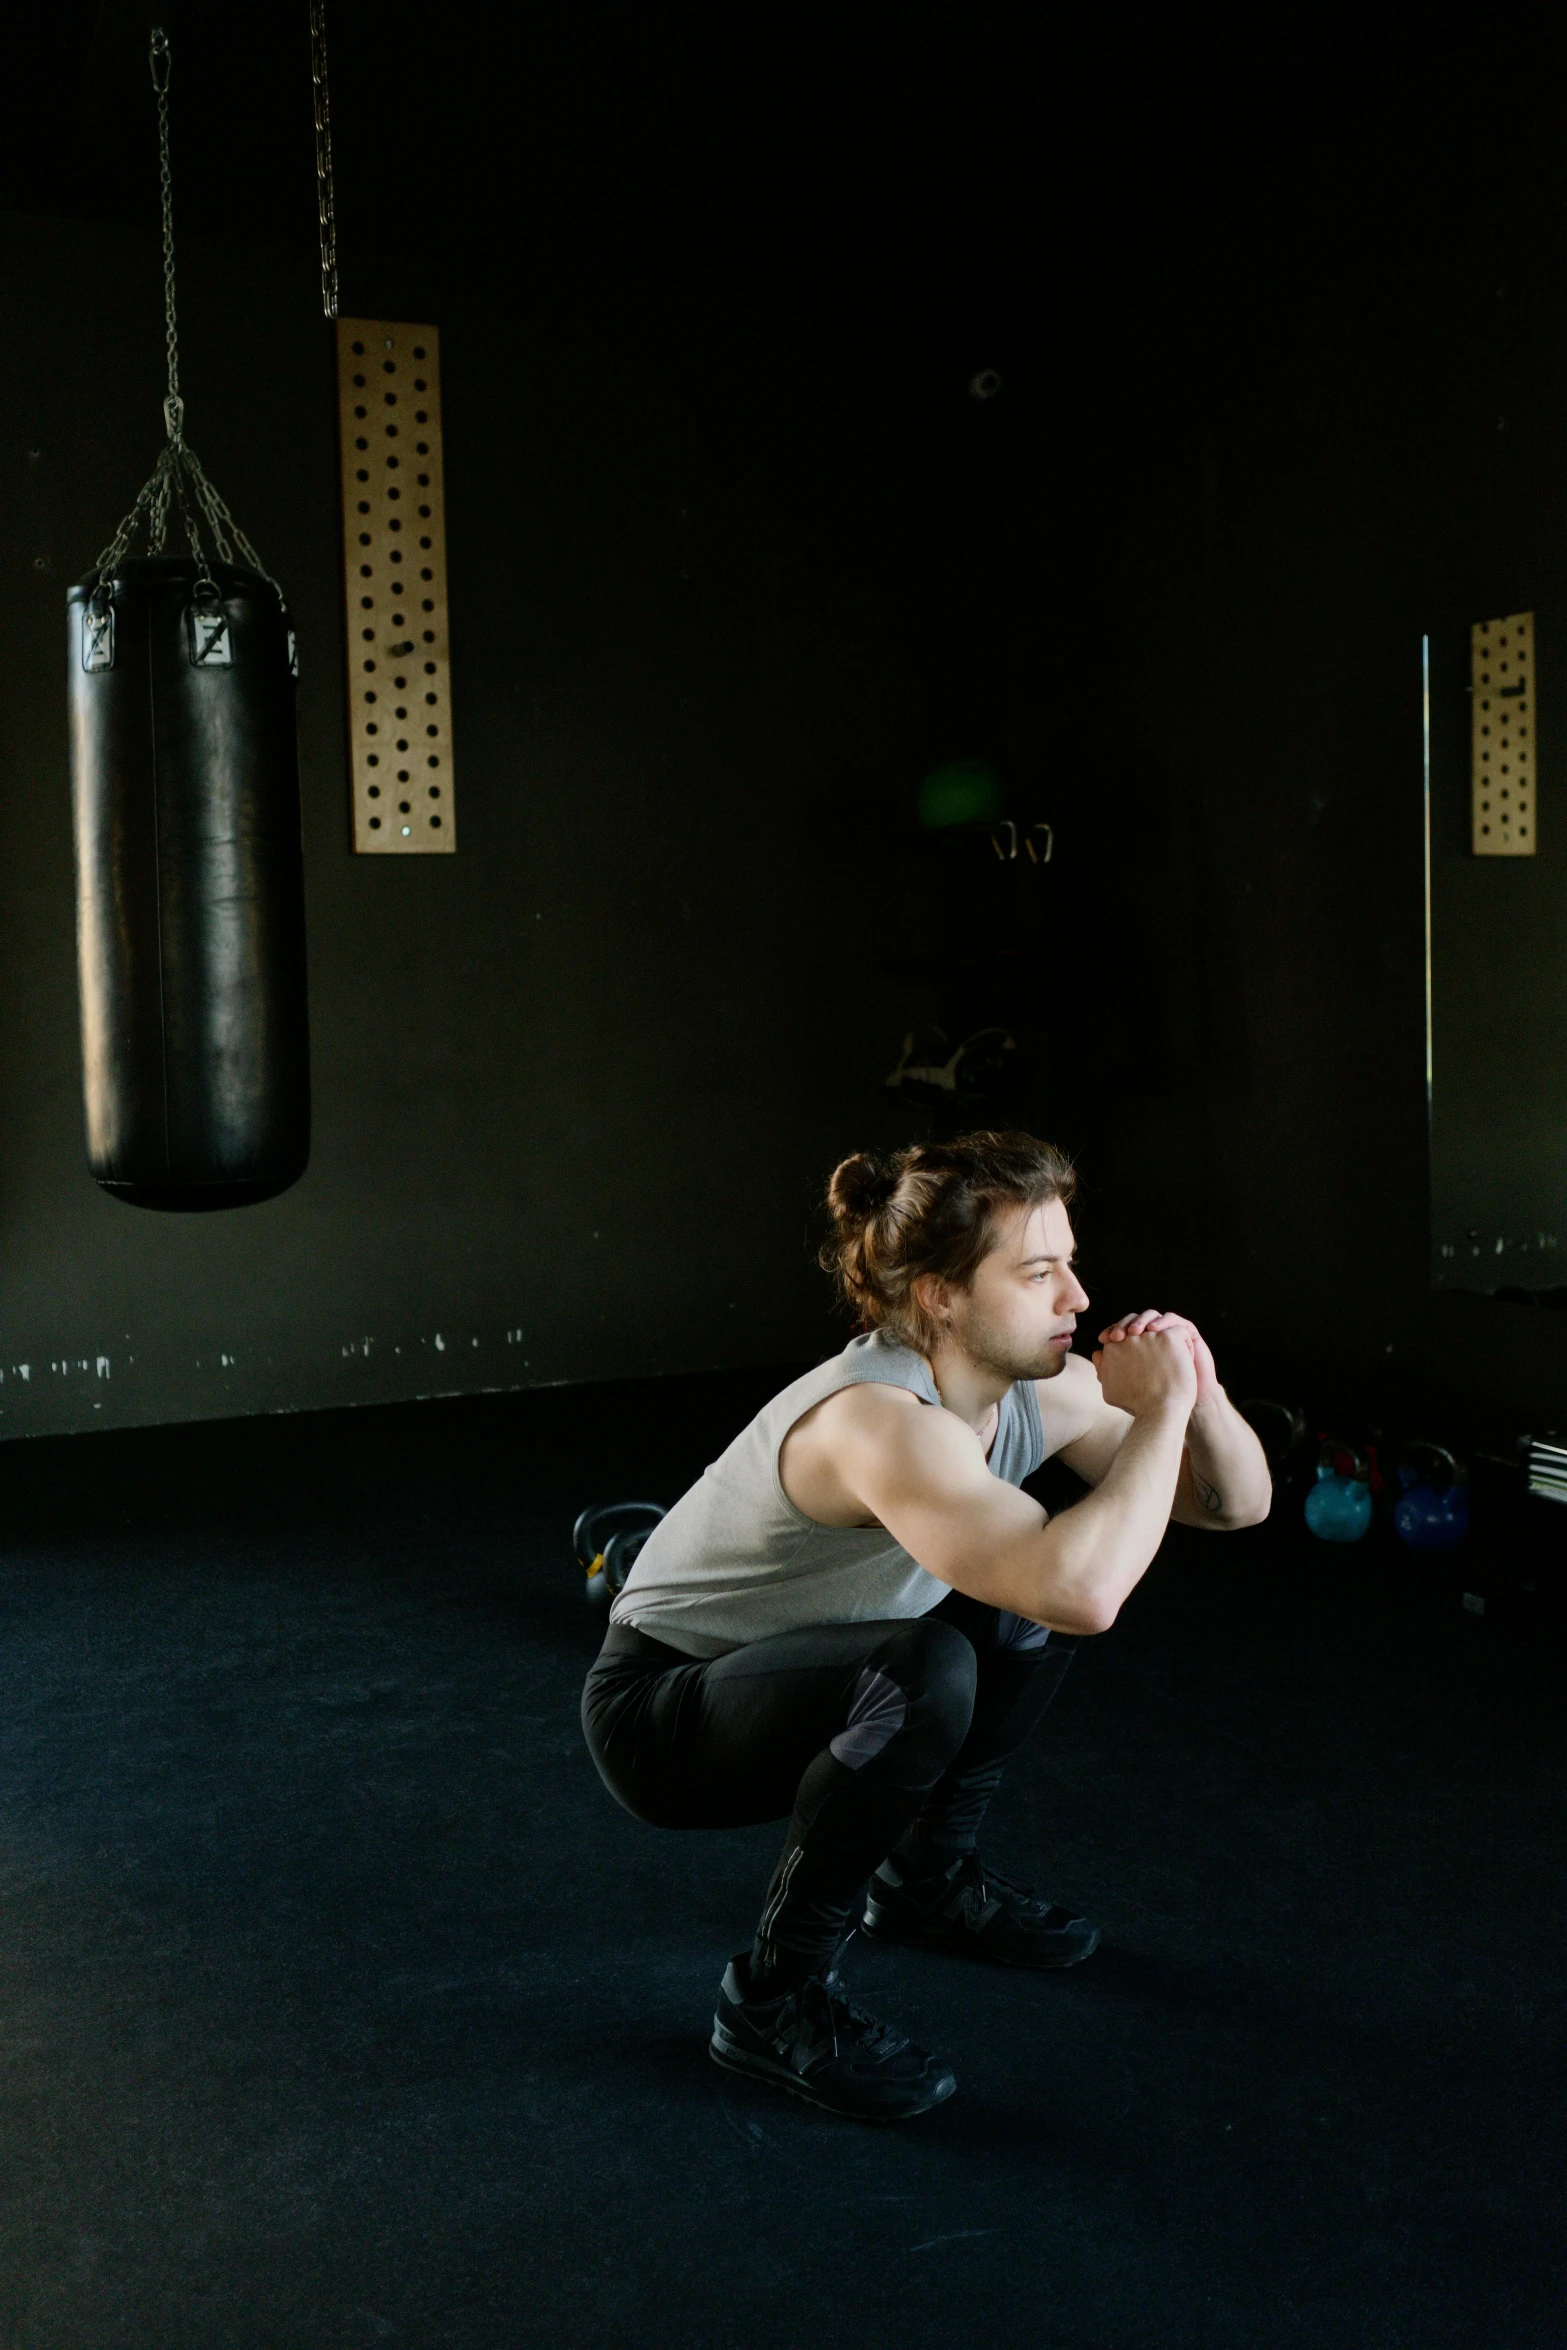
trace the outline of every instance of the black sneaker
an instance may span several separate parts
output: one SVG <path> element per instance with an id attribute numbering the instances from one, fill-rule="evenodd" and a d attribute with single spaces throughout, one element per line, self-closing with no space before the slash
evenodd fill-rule
<path id="1" fill-rule="evenodd" d="M 914 2117 L 948 2098 L 957 2086 L 952 2070 L 891 2025 L 875 2019 L 848 1997 L 836 1970 L 810 1977 L 795 1990 L 769 1999 L 751 1998 L 749 1953 L 731 1960 L 720 1987 L 709 2054 L 718 2064 L 770 2083 L 836 2114 L 859 2120 L 890 2121 Z"/>
<path id="2" fill-rule="evenodd" d="M 887 1862 L 870 1882 L 863 1931 L 876 1938 L 1031 1968 L 1062 1968 L 1091 1956 L 1101 1940 L 1100 1929 L 982 1863 L 977 1854 L 967 1854 L 937 1878 L 900 1880 L 893 1864 Z"/>

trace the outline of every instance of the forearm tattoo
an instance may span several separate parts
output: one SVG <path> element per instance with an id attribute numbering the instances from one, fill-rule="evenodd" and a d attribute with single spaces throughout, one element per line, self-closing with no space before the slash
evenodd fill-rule
<path id="1" fill-rule="evenodd" d="M 1224 1506 L 1221 1494 L 1215 1486 L 1193 1470 L 1192 1474 L 1194 1489 L 1205 1511 L 1211 1515 L 1221 1514 Z"/>

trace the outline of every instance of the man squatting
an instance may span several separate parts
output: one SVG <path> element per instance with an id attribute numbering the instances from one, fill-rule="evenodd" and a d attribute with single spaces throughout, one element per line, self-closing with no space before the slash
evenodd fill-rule
<path id="1" fill-rule="evenodd" d="M 1073 1270 L 1072 1167 L 1057 1149 L 1026 1135 L 983 1133 L 840 1163 L 828 1188 L 831 1234 L 823 1255 L 863 1333 L 773 1398 L 657 1526 L 636 1559 L 583 1694 L 590 1751 L 610 1791 L 641 1821 L 675 1829 L 789 1821 L 750 1949 L 731 1960 L 720 1987 L 710 2052 L 716 2061 L 853 2118 L 904 2119 L 941 2102 L 956 2087 L 951 2067 L 849 1997 L 837 1964 L 855 1920 L 868 1936 L 1030 1968 L 1063 1967 L 1090 1956 L 1100 1930 L 980 1859 L 977 1837 L 1006 1762 L 1038 1723 L 1082 1638 L 1105 1632 L 1154 1557 L 1169 1521 L 1211 1530 L 1251 1526 L 1267 1515 L 1271 1486 L 1262 1448 L 1219 1384 L 1210 1350 L 1190 1320 L 1149 1308 L 1110 1324 L 1090 1362 L 1070 1349 L 1087 1297 Z M 1019 1487 L 1051 1455 L 1092 1489 L 1053 1518 Z"/>

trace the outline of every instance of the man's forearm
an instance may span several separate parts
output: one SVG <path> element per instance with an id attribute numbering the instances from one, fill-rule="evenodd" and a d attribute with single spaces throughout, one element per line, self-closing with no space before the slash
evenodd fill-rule
<path id="1" fill-rule="evenodd" d="M 1067 1632 L 1095 1632 L 1106 1629 L 1155 1556 L 1169 1523 L 1187 1427 L 1185 1409 L 1166 1407 L 1135 1418 L 1102 1482 L 1084 1499 L 1050 1520 L 1037 1538 L 1042 1550 L 1038 1618 Z"/>
<path id="2" fill-rule="evenodd" d="M 1220 1390 L 1217 1396 L 1193 1409 L 1185 1437 L 1193 1490 L 1207 1521 L 1218 1528 L 1233 1528 L 1258 1523 L 1267 1515 L 1271 1500 L 1271 1481 L 1266 1459 L 1255 1433 Z"/>

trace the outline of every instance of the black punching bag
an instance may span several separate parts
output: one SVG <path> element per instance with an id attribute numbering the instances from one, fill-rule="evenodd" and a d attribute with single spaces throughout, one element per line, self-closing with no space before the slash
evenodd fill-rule
<path id="1" fill-rule="evenodd" d="M 289 626 L 272 583 L 234 564 L 158 556 L 118 561 L 104 595 L 89 581 L 68 590 L 69 676 L 81 1009 L 88 1153 L 93 1176 L 112 1196 L 143 1207 L 186 1210 L 243 1205 L 280 1193 L 303 1173 L 309 1154 L 309 1092 L 303 887 L 294 682 Z"/>

